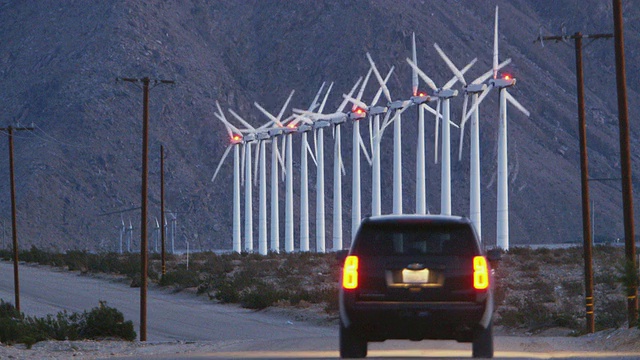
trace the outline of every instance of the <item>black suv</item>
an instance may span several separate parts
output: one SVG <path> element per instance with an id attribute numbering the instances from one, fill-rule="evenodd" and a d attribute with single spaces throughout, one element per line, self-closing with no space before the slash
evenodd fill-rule
<path id="1" fill-rule="evenodd" d="M 359 358 L 367 356 L 367 342 L 378 342 L 390 339 L 406 339 L 416 341 L 427 339 L 452 339 L 461 342 L 472 342 L 472 357 L 493 358 L 492 316 L 493 312 L 492 278 L 488 260 L 481 247 L 474 228 L 469 219 L 455 216 L 422 215 L 386 215 L 367 218 L 362 222 L 344 262 L 340 296 L 340 357 Z M 499 252 L 492 252 L 491 260 L 499 259 Z"/>

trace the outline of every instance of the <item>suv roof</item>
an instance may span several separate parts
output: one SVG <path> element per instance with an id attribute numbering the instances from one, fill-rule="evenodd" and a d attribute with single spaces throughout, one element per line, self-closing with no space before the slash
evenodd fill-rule
<path id="1" fill-rule="evenodd" d="M 471 222 L 468 218 L 459 216 L 435 215 L 402 214 L 404 215 L 384 215 L 367 217 L 362 222 L 362 224 L 369 223 L 378 223 L 382 224 L 389 223 L 400 224 L 398 223 L 431 222 L 435 222 L 443 224 L 466 224 Z"/>

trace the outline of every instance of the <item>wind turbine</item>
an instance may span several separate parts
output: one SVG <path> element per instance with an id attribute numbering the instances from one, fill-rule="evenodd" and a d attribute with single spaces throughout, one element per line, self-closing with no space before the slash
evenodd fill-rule
<path id="1" fill-rule="evenodd" d="M 393 172 L 393 214 L 402 214 L 402 170 L 401 141 L 401 114 L 407 107 L 411 105 L 411 100 L 405 101 L 400 100 L 393 101 L 385 82 L 382 78 L 369 53 L 366 54 L 377 79 L 383 89 L 383 93 L 388 101 L 386 114 L 378 136 L 375 141 L 379 142 L 384 128 L 390 123 L 394 121 L 394 131 Z M 394 118 L 390 120 L 390 115 L 395 112 Z M 375 154 L 374 157 L 380 154 Z"/>
<path id="2" fill-rule="evenodd" d="M 278 177 L 279 153 L 277 141 L 278 136 L 284 134 L 285 125 L 280 121 L 295 91 L 293 89 L 277 117 L 271 114 L 256 102 L 253 103 L 262 113 L 271 120 L 266 124 L 274 123 L 276 126 L 268 130 L 269 136 L 273 139 L 272 144 L 271 173 L 271 251 L 275 252 L 279 252 L 279 243 L 280 239 L 279 224 L 279 182 Z M 292 179 L 293 173 L 292 169 L 287 169 L 286 192 L 285 223 L 287 231 L 285 241 L 286 246 L 291 248 L 289 251 L 293 251 L 293 195 Z"/>
<path id="3" fill-rule="evenodd" d="M 321 163 L 323 173 L 323 152 L 321 155 L 323 144 L 323 127 L 334 125 L 334 169 L 333 173 L 334 177 L 333 190 L 333 251 L 341 250 L 343 245 L 342 232 L 342 183 L 341 178 L 343 169 L 343 165 L 341 153 L 341 125 L 348 119 L 352 119 L 356 117 L 364 118 L 365 112 L 355 115 L 351 112 L 345 113 L 342 112 L 349 101 L 345 98 L 338 108 L 337 111 L 331 114 L 322 114 L 314 113 L 294 108 L 294 112 L 307 116 L 315 121 L 313 123 L 316 130 L 316 155 L 318 162 L 318 173 L 321 174 Z M 360 77 L 349 93 L 348 97 L 351 97 L 361 82 L 363 77 Z M 322 249 L 319 248 L 318 252 L 324 252 L 324 242 L 321 242 Z M 324 185 L 322 182 L 322 192 L 324 192 Z M 319 193 L 320 191 L 320 183 L 318 183 Z M 324 181 L 323 176 L 318 178 Z"/>
<path id="4" fill-rule="evenodd" d="M 265 144 L 270 138 L 268 127 L 272 125 L 272 120 L 266 123 L 257 128 L 255 128 L 235 112 L 231 109 L 229 109 L 232 115 L 247 128 L 240 131 L 245 132 L 243 139 L 245 145 L 242 162 L 245 163 L 244 157 L 248 159 L 245 165 L 245 175 L 249 184 L 245 184 L 245 227 L 252 225 L 252 207 L 251 188 L 252 184 L 251 171 L 251 150 L 250 145 L 256 141 L 258 142 L 256 150 L 256 167 L 260 164 L 259 173 L 260 180 L 259 193 L 259 212 L 258 216 L 259 224 L 259 234 L 258 245 L 260 254 L 266 255 L 267 251 L 267 227 L 266 223 L 267 219 L 266 208 L 266 173 Z M 245 242 L 245 250 L 248 252 L 253 251 L 253 241 L 249 244 Z M 245 229 L 246 234 L 252 238 L 252 229 Z M 255 172 L 258 172 L 257 167 Z"/>
<path id="5" fill-rule="evenodd" d="M 124 222 L 122 215 L 121 218 L 121 222 L 122 226 L 120 229 L 120 236 L 119 253 L 122 254 L 123 252 L 123 237 L 126 233 L 126 226 Z"/>
<path id="6" fill-rule="evenodd" d="M 368 156 L 367 152 L 360 134 L 360 118 L 354 116 L 353 119 L 352 156 L 352 198 L 351 237 L 353 241 L 361 220 L 361 189 L 360 166 L 360 148 L 362 147 L 371 166 L 371 160 Z M 359 92 L 355 100 L 359 101 L 361 99 L 372 72 L 372 68 L 370 68 L 363 82 Z M 366 115 L 366 110 L 359 107 L 354 103 L 350 112 L 361 115 Z M 345 97 L 345 99 L 349 99 L 349 97 Z"/>
<path id="7" fill-rule="evenodd" d="M 450 89 L 458 80 L 458 76 L 455 76 L 440 88 L 421 70 L 417 66 L 413 61 L 407 58 L 406 60 L 424 81 L 433 91 L 433 98 L 437 98 L 436 115 L 436 123 L 438 123 L 440 114 L 440 108 L 442 105 L 442 117 L 443 121 L 441 159 L 441 214 L 446 215 L 451 215 L 451 175 L 450 152 L 450 99 L 458 95 L 458 91 Z M 475 58 L 459 72 L 463 74 L 478 60 Z M 442 57 L 447 58 L 436 43 L 434 46 Z M 437 160 L 437 139 L 436 141 L 436 162 Z M 436 140 L 438 135 L 436 129 Z"/>
<path id="8" fill-rule="evenodd" d="M 244 145 L 241 162 L 244 167 L 245 208 L 245 252 L 253 252 L 253 229 L 252 186 L 252 159 L 251 146 L 253 142 L 258 141 L 258 146 L 263 147 L 264 140 L 269 138 L 265 129 L 271 124 L 268 123 L 256 128 L 251 125 L 233 110 L 229 108 L 229 112 L 241 123 L 246 127 L 243 132 L 247 133 L 242 136 L 242 141 Z M 266 236 L 266 211 L 263 211 L 262 205 L 259 210 L 259 235 Z M 266 195 L 260 192 L 261 206 L 265 200 Z M 244 181 L 241 174 L 240 182 Z M 239 206 L 239 195 L 237 202 Z M 262 164 L 262 157 L 260 161 Z"/>
<path id="9" fill-rule="evenodd" d="M 240 130 L 231 124 L 226 118 L 218 102 L 216 101 L 218 111 L 215 115 L 224 125 L 230 140 L 230 144 L 225 151 L 214 174 L 211 181 L 214 181 L 223 163 L 231 148 L 234 150 L 234 158 L 233 193 L 233 251 L 237 253 L 241 253 L 241 242 L 240 195 L 240 173 L 241 169 L 240 158 L 240 148 L 245 140 Z"/>
<path id="10" fill-rule="evenodd" d="M 309 216 L 308 193 L 308 154 L 311 154 L 313 162 L 317 164 L 313 153 L 308 143 L 308 132 L 314 129 L 309 123 L 305 123 L 301 117 L 296 117 L 295 122 L 299 120 L 304 122 L 297 127 L 297 131 L 301 134 L 301 148 L 300 183 L 300 251 L 305 252 L 309 252 Z M 324 88 L 325 84 L 324 81 L 307 111 L 313 111 L 318 105 L 317 101 Z M 331 83 L 322 103 L 322 105 L 318 112 L 322 113 L 327 98 L 334 83 Z"/>
<path id="11" fill-rule="evenodd" d="M 465 125 L 470 116 L 471 117 L 470 130 L 470 211 L 469 209 L 470 218 L 475 227 L 479 238 L 482 239 L 481 213 L 480 167 L 480 152 L 479 129 L 479 111 L 478 107 L 480 94 L 487 90 L 487 85 L 483 83 L 492 76 L 498 70 L 510 63 L 512 59 L 508 59 L 496 67 L 498 68 L 493 68 L 474 80 L 468 85 L 462 76 L 460 80 L 463 84 L 464 97 L 463 106 L 463 112 L 460 127 L 459 160 L 461 162 L 462 154 L 462 148 L 464 143 Z M 472 95 L 472 111 L 467 113 L 468 98 Z"/>
<path id="12" fill-rule="evenodd" d="M 498 70 L 510 60 L 508 60 L 499 65 L 498 60 L 498 6 L 496 6 L 495 16 L 494 31 L 493 66 L 493 79 L 489 79 L 489 86 L 484 90 L 470 110 L 470 113 L 465 116 L 465 120 L 477 111 L 478 106 L 493 88 L 498 88 L 499 92 L 500 111 L 499 116 L 498 151 L 497 188 L 497 224 L 496 229 L 497 247 L 505 250 L 509 250 L 509 219 L 508 196 L 508 159 L 507 154 L 508 150 L 507 141 L 507 100 L 528 117 L 530 115 L 529 111 L 520 104 L 513 96 L 508 93 L 507 88 L 515 85 L 516 79 L 507 74 L 501 78 L 498 77 Z"/>

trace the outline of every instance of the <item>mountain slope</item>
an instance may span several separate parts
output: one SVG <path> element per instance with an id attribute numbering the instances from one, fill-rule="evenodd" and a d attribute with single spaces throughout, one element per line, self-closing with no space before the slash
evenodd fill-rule
<path id="1" fill-rule="evenodd" d="M 291 105 L 306 108 L 323 80 L 336 82 L 326 111 L 333 111 L 359 76 L 364 76 L 369 66 L 364 54 L 369 51 L 382 71 L 397 67 L 388 85 L 394 98 L 410 96 L 410 68 L 403 59 L 410 56 L 412 31 L 417 35 L 419 64 L 440 85 L 452 76 L 433 48 L 436 41 L 460 68 L 477 55 L 478 63 L 468 72 L 467 81 L 490 69 L 494 5 L 500 5 L 500 59 L 513 58 L 507 70 L 519 79 L 511 93 L 533 114 L 529 119 L 509 107 L 510 234 L 512 244 L 576 241 L 582 239 L 574 55 L 572 44 L 533 44 L 541 24 L 549 35 L 565 24 L 568 32 L 600 33 L 613 31 L 611 3 L 599 1 L 395 2 L 336 1 L 152 2 L 119 1 L 90 3 L 82 1 L 0 1 L 0 105 L 4 113 L 2 124 L 34 124 L 37 131 L 16 135 L 16 170 L 21 248 L 33 244 L 62 248 L 115 249 L 122 220 L 134 223 L 134 242 L 139 242 L 139 211 L 112 213 L 140 206 L 142 91 L 134 85 L 115 81 L 118 76 L 176 80 L 176 86 L 156 86 L 150 94 L 150 221 L 159 214 L 159 144 L 166 148 L 167 207 L 178 213 L 178 249 L 188 240 L 194 249 L 231 249 L 231 162 L 229 158 L 214 185 L 209 181 L 226 144 L 226 132 L 213 115 L 216 99 L 224 109 L 231 107 L 256 126 L 267 120 L 252 106 L 255 100 L 272 112 L 277 112 L 292 89 L 297 90 Z M 620 177 L 613 40 L 599 40 L 584 47 L 590 173 L 592 178 L 616 178 Z M 495 243 L 497 94 L 493 92 L 481 108 L 483 236 L 487 244 Z M 625 28 L 629 103 L 635 188 L 640 187 L 638 172 L 640 131 L 634 114 L 639 105 L 638 11 L 625 1 Z M 616 181 L 591 182 L 596 237 L 615 238 L 623 237 L 620 183 Z M 404 212 L 412 212 L 415 184 L 415 112 L 403 116 Z M 468 214 L 468 135 L 461 162 L 457 162 L 458 130 L 452 127 L 453 213 Z M 343 126 L 343 156 L 347 173 L 343 179 L 345 240 L 349 238 L 351 126 Z M 0 140 L 0 180 L 0 217 L 8 226 L 10 217 L 7 146 Z M 431 212 L 439 212 L 439 163 L 428 163 L 428 205 Z M 326 135 L 326 212 L 331 224 L 332 138 Z M 383 172 L 383 212 L 391 212 L 391 172 Z M 370 213 L 370 169 L 363 167 L 363 214 Z M 391 129 L 383 140 L 383 169 L 391 169 Z M 428 118 L 427 159 L 433 159 L 433 121 Z M 311 219 L 315 208 L 315 169 L 310 167 Z M 459 122 L 462 98 L 452 101 L 453 121 Z M 371 79 L 364 98 L 369 102 L 378 86 Z M 294 139 L 294 164 L 299 163 L 299 136 Z M 295 173 L 296 199 L 299 179 Z"/>

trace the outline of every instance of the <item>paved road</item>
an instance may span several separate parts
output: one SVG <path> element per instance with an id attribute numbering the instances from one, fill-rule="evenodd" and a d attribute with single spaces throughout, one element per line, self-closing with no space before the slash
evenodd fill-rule
<path id="1" fill-rule="evenodd" d="M 173 340 L 226 342 L 247 341 L 254 339 L 286 339 L 336 336 L 335 329 L 315 326 L 232 306 L 218 305 L 204 299 L 185 294 L 171 294 L 165 291 L 150 289 L 148 293 L 147 336 L 148 341 L 169 341 Z M 43 316 L 65 310 L 72 312 L 81 312 L 97 306 L 100 300 L 105 300 L 109 306 L 114 307 L 122 312 L 126 320 L 132 320 L 135 325 L 135 331 L 139 331 L 139 288 L 132 288 L 121 282 L 112 282 L 44 267 L 20 265 L 21 310 L 27 315 Z M 12 264 L 0 261 L 0 298 L 13 303 L 14 298 L 13 287 Z"/>
<path id="2" fill-rule="evenodd" d="M 116 352 L 104 356 L 110 358 L 119 354 L 131 354 L 131 358 L 180 358 L 184 359 L 201 358 L 289 359 L 294 358 L 321 359 L 337 357 L 337 328 L 312 325 L 279 315 L 242 309 L 235 306 L 218 305 L 199 297 L 186 294 L 170 294 L 160 289 L 150 289 L 148 295 L 148 344 L 134 352 Z M 97 306 L 99 300 L 106 300 L 108 305 L 121 310 L 127 320 L 133 320 L 137 332 L 139 328 L 139 289 L 129 287 L 126 283 L 114 282 L 38 266 L 21 265 L 21 299 L 22 309 L 26 314 L 39 316 L 64 310 L 78 312 Z M 563 358 L 582 359 L 601 358 L 640 359 L 640 353 L 602 351 L 587 338 L 549 337 L 519 337 L 495 336 L 496 359 L 534 359 Z M 471 354 L 470 344 L 462 344 L 451 341 L 425 341 L 419 342 L 389 341 L 382 343 L 372 343 L 369 347 L 370 358 L 468 358 Z M 12 264 L 0 261 L 0 298 L 13 302 L 13 287 Z M 180 340 L 183 348 L 177 349 L 176 340 Z M 186 346 L 184 341 L 193 341 L 198 343 Z"/>

